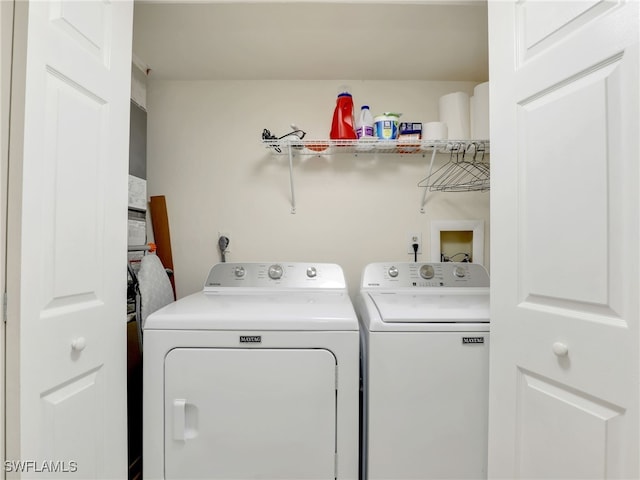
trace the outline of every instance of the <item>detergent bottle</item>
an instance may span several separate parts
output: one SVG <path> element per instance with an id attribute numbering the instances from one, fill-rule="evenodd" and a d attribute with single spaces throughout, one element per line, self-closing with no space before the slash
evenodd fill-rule
<path id="1" fill-rule="evenodd" d="M 331 139 L 356 139 L 357 137 L 354 127 L 353 110 L 353 99 L 348 87 L 344 86 L 340 88 L 340 93 L 338 94 L 336 106 L 334 112 L 330 136 Z"/>

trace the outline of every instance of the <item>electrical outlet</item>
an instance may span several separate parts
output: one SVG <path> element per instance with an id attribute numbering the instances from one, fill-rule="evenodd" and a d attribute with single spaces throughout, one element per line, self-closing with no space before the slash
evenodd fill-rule
<path id="1" fill-rule="evenodd" d="M 407 244 L 407 253 L 414 255 L 413 244 L 418 243 L 418 249 L 417 253 L 420 254 L 422 253 L 422 242 L 421 233 L 412 232 L 408 234 L 407 239 L 408 243 Z"/>

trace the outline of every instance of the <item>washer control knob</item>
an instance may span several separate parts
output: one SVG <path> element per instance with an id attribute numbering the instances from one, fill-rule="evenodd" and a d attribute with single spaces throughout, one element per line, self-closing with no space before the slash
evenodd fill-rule
<path id="1" fill-rule="evenodd" d="M 454 275 L 455 276 L 459 278 L 464 278 L 466 274 L 465 269 L 461 266 L 456 266 L 453 271 Z"/>
<path id="2" fill-rule="evenodd" d="M 422 265 L 419 272 L 421 277 L 428 280 L 433 278 L 435 274 L 435 273 L 434 269 L 432 265 Z"/>
<path id="3" fill-rule="evenodd" d="M 389 268 L 388 273 L 390 277 L 394 278 L 398 276 L 399 272 L 398 268 L 394 266 L 393 266 Z"/>
<path id="4" fill-rule="evenodd" d="M 317 275 L 317 269 L 314 267 L 308 267 L 306 273 L 308 278 L 315 278 Z"/>
<path id="5" fill-rule="evenodd" d="M 268 277 L 274 280 L 277 280 L 281 278 L 283 274 L 283 267 L 277 264 L 275 264 L 270 266 L 268 270 Z"/>
<path id="6" fill-rule="evenodd" d="M 245 268 L 241 266 L 236 266 L 234 270 L 234 273 L 237 278 L 241 278 L 245 276 L 246 272 Z"/>

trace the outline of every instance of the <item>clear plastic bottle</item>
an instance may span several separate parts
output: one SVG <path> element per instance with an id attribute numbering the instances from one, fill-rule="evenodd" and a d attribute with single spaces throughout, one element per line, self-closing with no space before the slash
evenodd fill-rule
<path id="1" fill-rule="evenodd" d="M 356 122 L 356 133 L 358 138 L 370 138 L 374 137 L 374 121 L 368 105 L 363 105 L 361 108 L 360 115 Z"/>

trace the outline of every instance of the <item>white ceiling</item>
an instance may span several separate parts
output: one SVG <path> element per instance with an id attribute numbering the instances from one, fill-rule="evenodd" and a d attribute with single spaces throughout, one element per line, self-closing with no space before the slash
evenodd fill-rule
<path id="1" fill-rule="evenodd" d="M 134 54 L 151 69 L 151 78 L 186 80 L 274 79 L 293 80 L 333 80 L 337 79 L 368 80 L 405 80 L 488 81 L 487 10 L 486 0 L 456 1 L 413 0 L 408 2 L 393 0 L 362 0 L 313 2 L 299 0 L 295 2 L 256 0 L 251 2 L 227 0 L 190 2 L 136 0 L 134 16 Z"/>

